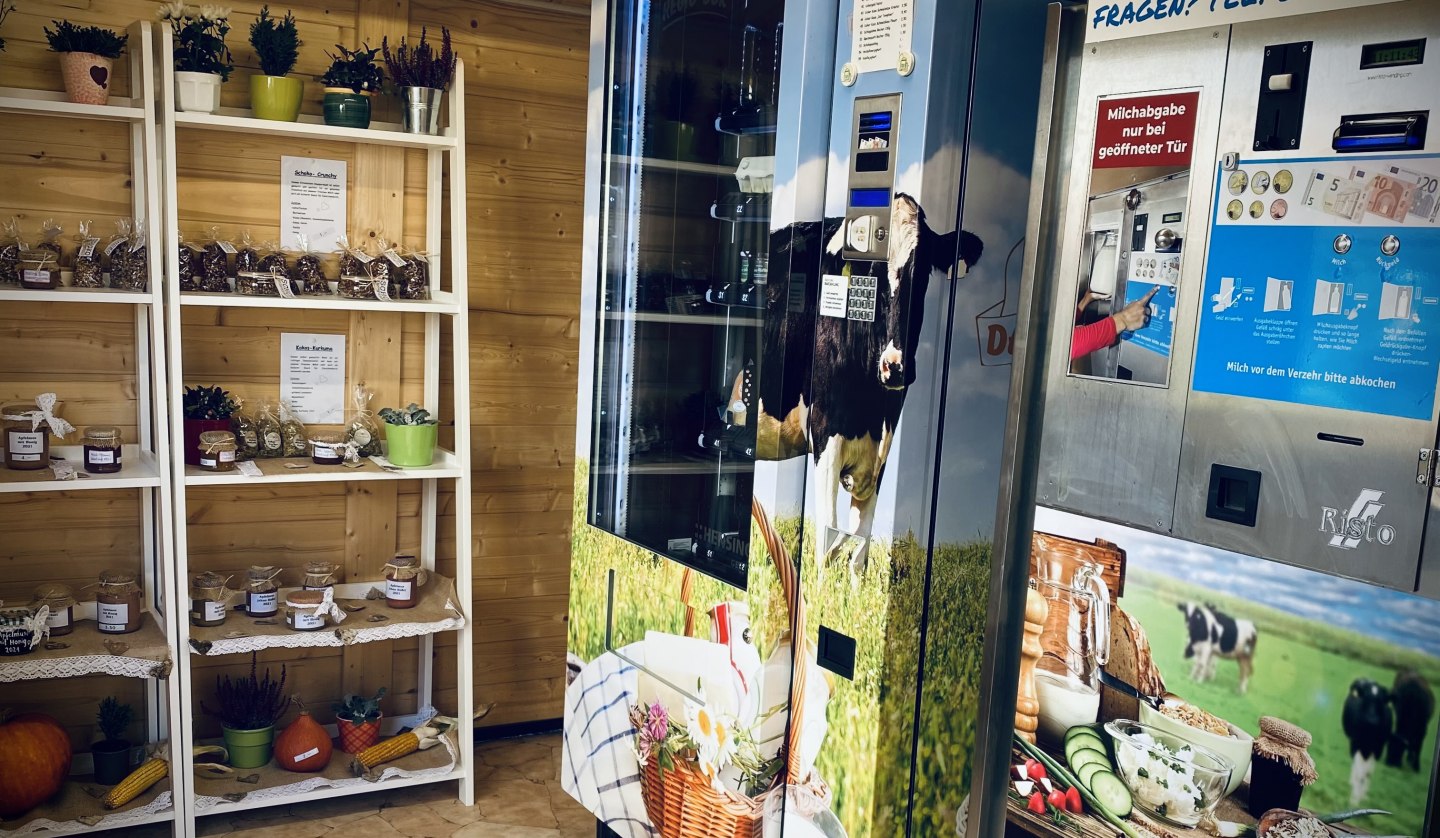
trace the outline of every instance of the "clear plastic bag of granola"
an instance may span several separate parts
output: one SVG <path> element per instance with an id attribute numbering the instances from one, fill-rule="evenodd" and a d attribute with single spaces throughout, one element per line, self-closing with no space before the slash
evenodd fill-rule
<path id="1" fill-rule="evenodd" d="M 80 288 L 102 288 L 104 284 L 102 261 L 103 257 L 99 239 L 90 235 L 92 221 L 84 219 L 78 223 L 76 239 L 77 247 L 73 268 L 72 286 Z"/>
<path id="2" fill-rule="evenodd" d="M 277 243 L 273 241 L 267 241 L 261 245 L 261 257 L 255 269 L 259 272 L 282 276 L 287 278 L 291 277 L 290 266 L 284 254 Z"/>
<path id="3" fill-rule="evenodd" d="M 134 222 L 130 219 L 121 218 L 114 222 L 116 232 L 112 235 L 105 245 L 104 252 L 109 259 L 109 275 L 108 279 L 110 287 L 117 287 L 117 274 L 125 270 L 130 256 L 130 239 L 134 230 Z"/>
<path id="4" fill-rule="evenodd" d="M 4 223 L 3 231 L 0 231 L 0 284 L 19 284 L 19 279 L 18 271 L 19 255 L 26 248 L 20 228 L 20 218 L 13 217 Z"/>
<path id="5" fill-rule="evenodd" d="M 258 404 L 254 418 L 259 446 L 256 456 L 262 458 L 276 458 L 284 456 L 285 445 L 280 421 L 272 404 L 267 401 L 262 401 Z"/>
<path id="6" fill-rule="evenodd" d="M 256 421 L 247 410 L 243 399 L 235 398 L 236 407 L 230 418 L 231 431 L 235 435 L 237 460 L 244 461 L 256 458 L 259 454 L 259 442 L 258 427 Z"/>
<path id="7" fill-rule="evenodd" d="M 421 300 L 429 299 L 429 256 L 422 251 L 408 248 L 401 252 L 405 264 L 398 269 L 398 274 L 393 284 L 397 287 L 399 297 L 404 299 Z"/>
<path id="8" fill-rule="evenodd" d="M 352 247 L 346 234 L 341 234 L 337 239 L 337 249 L 336 254 L 339 265 L 339 273 L 341 277 L 348 276 L 364 276 L 363 263 L 369 259 L 359 248 Z"/>
<path id="9" fill-rule="evenodd" d="M 236 277 L 236 288 L 239 293 L 255 296 L 293 296 L 294 284 L 291 278 L 289 265 L 283 253 L 274 242 L 266 241 L 260 248 L 261 256 L 254 271 L 241 273 Z"/>
<path id="10" fill-rule="evenodd" d="M 41 226 L 41 239 L 33 248 L 51 251 L 56 257 L 58 264 L 62 251 L 61 238 L 63 234 L 63 227 L 53 219 L 46 219 Z"/>
<path id="11" fill-rule="evenodd" d="M 330 287 L 323 270 L 323 265 L 319 254 L 310 249 L 308 238 L 302 235 L 298 237 L 299 253 L 295 260 L 294 271 L 295 277 L 300 283 L 302 293 L 309 295 L 330 295 Z"/>
<path id="12" fill-rule="evenodd" d="M 239 243 L 234 261 L 236 276 L 241 272 L 253 272 L 258 270 L 260 256 L 254 244 L 249 229 L 241 231 Z"/>
<path id="13" fill-rule="evenodd" d="M 362 385 L 356 385 L 353 390 L 354 414 L 347 425 L 344 440 L 359 457 L 377 456 L 382 453 L 381 441 L 382 433 L 379 422 L 369 405 L 374 395 Z"/>
<path id="14" fill-rule="evenodd" d="M 279 415 L 284 457 L 303 457 L 309 454 L 308 434 L 304 425 L 287 402 L 281 401 L 279 405 Z"/>
<path id="15" fill-rule="evenodd" d="M 127 251 L 119 270 L 115 266 L 113 253 L 110 281 L 111 288 L 122 290 L 143 292 L 147 290 L 149 277 L 148 251 L 143 222 L 137 219 L 133 223 L 133 231 L 129 238 L 116 252 L 123 249 Z"/>
<path id="16" fill-rule="evenodd" d="M 227 250 L 233 251 L 234 247 L 228 242 L 221 239 L 219 226 L 211 227 L 201 253 L 198 279 L 200 290 L 208 292 L 230 292 L 228 280 L 229 271 Z"/>
<path id="17" fill-rule="evenodd" d="M 179 239 L 176 254 L 179 275 L 180 291 L 185 292 L 191 292 L 200 290 L 198 277 L 201 253 L 191 243 L 186 241 L 182 233 Z"/>

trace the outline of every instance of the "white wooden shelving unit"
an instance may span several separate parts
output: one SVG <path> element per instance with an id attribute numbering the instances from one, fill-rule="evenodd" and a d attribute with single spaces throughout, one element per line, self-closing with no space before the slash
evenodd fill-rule
<path id="1" fill-rule="evenodd" d="M 420 481 L 420 560 L 428 571 L 435 572 L 439 481 L 450 481 L 454 490 L 456 572 L 449 610 L 437 618 L 366 625 L 361 619 L 341 623 L 335 631 L 245 635 L 228 621 L 224 630 L 192 628 L 184 611 L 177 620 L 175 675 L 185 712 L 177 727 L 176 742 L 194 744 L 192 659 L 271 648 L 348 645 L 406 637 L 420 638 L 417 707 L 430 706 L 434 689 L 433 640 L 439 632 L 456 632 L 456 706 L 437 709 L 458 719 L 453 765 L 402 772 L 374 783 L 355 777 L 328 780 L 296 773 L 294 784 L 253 793 L 238 801 L 204 796 L 197 789 L 189 747 L 177 756 L 174 771 L 184 791 L 178 797 L 176 834 L 193 837 L 199 816 L 445 781 L 458 781 L 457 798 L 466 805 L 474 804 L 471 575 L 469 393 L 463 66 L 459 66 L 446 102 L 449 123 L 440 136 L 412 135 L 393 124 L 375 123 L 367 130 L 330 127 L 307 115 L 295 123 L 264 121 L 228 108 L 215 115 L 176 112 L 171 38 L 166 30 L 158 29 L 159 100 L 164 220 L 163 241 L 154 252 L 163 254 L 169 328 L 169 370 L 175 389 L 169 404 L 173 441 L 167 464 L 174 489 L 175 551 L 172 596 L 184 603 L 188 596 L 187 489 L 223 485 L 241 492 L 285 484 L 390 480 Z M 262 475 L 205 472 L 184 465 L 180 386 L 185 380 L 185 331 L 208 327 L 183 325 L 182 310 L 189 307 L 283 308 L 292 310 L 409 312 L 425 317 L 423 400 L 431 408 L 441 403 L 442 322 L 447 318 L 451 328 L 455 451 L 439 450 L 434 466 L 398 469 L 378 458 L 359 469 L 317 466 L 291 472 L 279 461 L 256 461 Z M 424 151 L 426 158 L 426 251 L 441 254 L 443 213 L 448 212 L 449 253 L 431 262 L 431 300 L 388 302 L 327 297 L 270 298 L 218 293 L 180 293 L 175 255 L 180 244 L 177 146 L 186 132 L 223 132 L 273 148 L 277 156 L 287 152 L 286 140 L 342 141 Z M 372 583 L 337 585 L 337 596 L 362 596 Z M 387 717 L 385 733 L 415 722 L 413 717 Z M 442 274 L 451 277 L 451 290 L 441 290 Z M 332 764 L 345 758 L 337 749 Z M 448 183 L 448 204 L 441 190 Z"/>
<path id="2" fill-rule="evenodd" d="M 70 105 L 62 93 L 0 87 L 0 114 L 23 114 L 56 120 L 58 133 L 64 120 L 101 120 L 129 125 L 133 217 L 144 222 L 149 256 L 149 290 L 145 292 L 67 288 L 40 292 L 9 286 L 0 288 L 0 306 L 23 302 L 54 302 L 61 317 L 66 306 L 90 303 L 133 306 L 138 438 L 124 446 L 122 471 L 112 475 L 85 474 L 72 481 L 55 481 L 50 470 L 27 472 L 0 470 L 0 493 L 102 490 L 132 490 L 140 493 L 142 555 L 136 565 L 144 593 L 145 616 L 141 631 L 123 635 L 100 635 L 93 626 L 94 602 L 76 605 L 76 631 L 58 639 L 65 647 L 40 650 L 0 662 L 0 683 L 102 675 L 139 678 L 146 682 L 146 733 L 150 743 L 166 743 L 190 710 L 179 679 L 171 676 L 173 661 L 180 659 L 175 591 L 169 427 L 169 379 L 167 375 L 163 271 L 160 254 L 160 202 L 153 32 L 150 23 L 136 22 L 127 28 L 130 98 L 112 97 L 107 105 Z M 95 800 L 95 820 L 55 820 L 48 817 L 49 803 L 21 819 L 34 818 L 10 832 L 61 835 L 175 821 L 173 778 L 129 807 L 106 815 Z M 86 797 L 89 754 L 76 753 L 72 776 L 60 799 Z M 78 446 L 58 446 L 51 453 L 81 467 L 84 459 Z M 107 639 L 127 645 L 120 654 L 104 645 Z"/>

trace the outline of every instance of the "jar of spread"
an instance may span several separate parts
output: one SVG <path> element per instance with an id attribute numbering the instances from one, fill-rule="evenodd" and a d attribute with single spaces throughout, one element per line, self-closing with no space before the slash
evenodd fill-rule
<path id="1" fill-rule="evenodd" d="M 115 569 L 103 571 L 99 577 L 96 599 L 97 607 L 97 628 L 101 633 L 116 634 L 130 633 L 140 629 L 142 622 L 142 596 L 133 571 Z"/>
<path id="2" fill-rule="evenodd" d="M 230 594 L 227 585 L 230 577 L 226 577 L 214 572 L 204 572 L 194 576 L 191 581 L 191 599 L 190 620 L 192 625 L 199 627 L 210 627 L 222 625 L 227 618 L 227 604 Z"/>
<path id="3" fill-rule="evenodd" d="M 345 619 L 344 611 L 333 601 L 333 588 L 322 591 L 314 590 L 293 591 L 286 600 L 286 624 L 296 631 L 313 631 L 325 628 L 330 621 L 338 623 Z"/>
<path id="4" fill-rule="evenodd" d="M 87 472 L 99 474 L 113 474 L 122 470 L 122 438 L 120 429 L 113 426 L 93 426 L 86 430 L 83 441 L 84 467 Z"/>
<path id="5" fill-rule="evenodd" d="M 73 592 L 69 586 L 58 583 L 48 583 L 37 587 L 31 607 L 36 608 L 43 606 L 48 607 L 47 626 L 51 637 L 70 635 L 73 631 L 73 611 L 75 602 Z"/>
<path id="6" fill-rule="evenodd" d="M 17 278 L 23 288 L 35 290 L 52 290 L 59 287 L 61 274 L 58 257 L 54 251 L 43 248 L 20 252 L 17 267 Z"/>
<path id="7" fill-rule="evenodd" d="M 10 656 L 27 654 L 42 643 L 49 630 L 46 625 L 48 617 L 48 608 L 42 605 L 37 608 L 33 606 L 0 608 L 0 656 Z"/>
<path id="8" fill-rule="evenodd" d="M 246 613 L 252 618 L 273 618 L 278 612 L 279 596 L 278 587 L 275 581 L 281 570 L 268 566 L 252 566 L 247 573 L 247 583 L 245 605 Z"/>
<path id="9" fill-rule="evenodd" d="M 13 402 L 0 406 L 0 426 L 4 429 L 5 467 L 16 470 L 39 470 L 49 467 L 51 434 L 63 437 L 74 428 L 68 423 L 54 415 L 60 405 L 52 392 L 37 397 L 33 402 Z"/>
<path id="10" fill-rule="evenodd" d="M 332 589 L 338 579 L 339 571 L 338 565 L 332 562 L 321 560 L 307 562 L 304 569 L 304 577 L 302 583 L 302 589 L 309 591 L 323 591 Z"/>
<path id="11" fill-rule="evenodd" d="M 310 443 L 313 463 L 321 465 L 340 465 L 344 462 L 343 443 L 341 435 L 337 433 L 318 433 L 310 436 L 309 443 Z"/>
<path id="12" fill-rule="evenodd" d="M 417 557 L 410 555 L 396 555 L 385 567 L 385 596 L 387 605 L 392 608 L 402 609 L 414 607 L 418 600 L 418 587 L 422 584 L 426 575 Z"/>
<path id="13" fill-rule="evenodd" d="M 1307 752 L 1313 738 L 1309 732 L 1287 721 L 1272 716 L 1262 716 L 1259 721 L 1260 735 L 1254 740 L 1248 810 L 1257 817 L 1274 808 L 1298 810 L 1304 789 L 1318 780 L 1313 757 Z"/>
<path id="14" fill-rule="evenodd" d="M 235 468 L 237 447 L 235 435 L 228 431 L 208 431 L 200 434 L 198 446 L 200 469 L 219 472 L 230 471 Z"/>

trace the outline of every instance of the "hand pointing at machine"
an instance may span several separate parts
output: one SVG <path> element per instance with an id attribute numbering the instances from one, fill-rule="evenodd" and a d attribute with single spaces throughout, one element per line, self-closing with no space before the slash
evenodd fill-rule
<path id="1" fill-rule="evenodd" d="M 1143 297 L 1130 303 L 1112 316 L 1117 334 L 1142 328 L 1148 324 L 1149 318 L 1149 303 L 1160 287 L 1155 286 Z"/>

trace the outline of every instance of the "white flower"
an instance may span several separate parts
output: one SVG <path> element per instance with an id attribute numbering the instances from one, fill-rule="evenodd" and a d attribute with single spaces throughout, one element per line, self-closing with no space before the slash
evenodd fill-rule
<path id="1" fill-rule="evenodd" d="M 199 15 L 202 20 L 213 22 L 219 22 L 228 18 L 231 11 L 229 8 L 212 4 L 205 4 L 200 7 Z"/>
<path id="2" fill-rule="evenodd" d="M 736 747 L 734 739 L 728 726 L 707 708 L 686 702 L 687 735 L 697 750 L 697 764 L 702 773 L 708 778 L 715 789 L 723 792 L 725 788 L 719 779 L 719 774 L 733 759 Z"/>
<path id="3" fill-rule="evenodd" d="M 173 2 L 162 3 L 157 12 L 158 18 L 163 21 L 181 20 L 185 13 L 185 5 L 183 0 L 173 0 Z"/>

